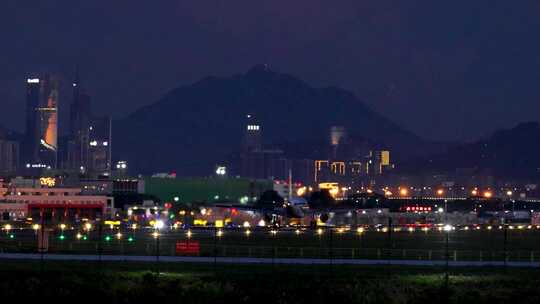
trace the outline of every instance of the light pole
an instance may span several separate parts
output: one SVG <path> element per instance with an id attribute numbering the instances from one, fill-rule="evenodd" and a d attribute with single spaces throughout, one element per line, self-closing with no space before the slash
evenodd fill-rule
<path id="1" fill-rule="evenodd" d="M 449 234 L 452 229 L 452 227 L 448 222 L 448 200 L 444 198 L 444 224 L 443 229 L 445 233 L 445 284 L 446 290 L 448 290 L 449 278 Z M 444 189 L 438 189 L 437 191 L 437 195 L 442 198 L 443 198 L 444 193 Z"/>
<path id="2" fill-rule="evenodd" d="M 506 272 L 506 269 L 508 257 L 507 243 L 508 235 L 508 228 L 507 230 L 508 224 L 506 223 L 504 223 L 504 246 L 503 244 L 504 250 L 504 267 Z"/>
<path id="3" fill-rule="evenodd" d="M 162 220 L 157 220 L 154 225 L 155 233 L 154 231 L 154 236 L 156 240 L 156 251 L 155 249 L 156 255 L 156 270 L 158 276 L 159 274 L 159 266 L 160 246 L 160 235 L 159 231 L 163 228 L 165 224 L 164 223 Z"/>
<path id="4" fill-rule="evenodd" d="M 515 208 L 514 204 L 515 200 L 512 199 L 513 192 L 510 190 L 509 189 L 506 193 L 506 195 L 507 195 L 510 202 L 512 202 L 512 212 L 514 215 Z"/>
<path id="5" fill-rule="evenodd" d="M 388 253 L 387 258 L 391 259 L 392 257 L 392 248 L 393 250 L 392 241 L 392 231 L 393 227 L 392 222 L 392 218 L 390 214 L 388 216 Z"/>
<path id="6" fill-rule="evenodd" d="M 102 224 L 100 220 L 99 219 L 95 220 L 98 221 L 98 258 L 99 268 L 101 272 L 101 267 L 102 253 L 103 249 L 102 248 Z"/>
<path id="7" fill-rule="evenodd" d="M 217 253 L 218 255 L 217 246 L 217 227 L 214 223 L 214 239 L 213 237 L 214 245 L 214 272 L 216 275 L 217 259 Z"/>
<path id="8" fill-rule="evenodd" d="M 44 221 L 44 210 L 42 210 L 41 213 L 41 232 L 40 230 L 41 236 L 41 241 L 39 245 L 40 257 L 40 267 L 41 273 L 43 273 L 44 263 L 45 240 L 44 239 L 45 235 L 44 228 L 45 230 Z"/>
<path id="9" fill-rule="evenodd" d="M 443 229 L 446 235 L 445 236 L 445 287 L 448 292 L 449 278 L 449 235 L 450 231 L 454 228 L 450 225 L 446 223 Z"/>
<path id="10" fill-rule="evenodd" d="M 333 276 L 333 231 L 332 227 L 330 227 L 329 232 L 330 249 L 329 253 L 330 263 L 330 271 Z"/>
<path id="11" fill-rule="evenodd" d="M 507 268 L 508 252 L 507 244 L 508 238 L 508 224 L 506 219 L 505 218 L 504 229 L 504 246 L 503 244 L 504 250 L 504 264 L 505 272 Z M 508 197 L 512 204 L 512 217 L 514 217 L 515 211 L 515 200 L 512 199 L 513 192 L 509 189 L 506 193 Z"/>

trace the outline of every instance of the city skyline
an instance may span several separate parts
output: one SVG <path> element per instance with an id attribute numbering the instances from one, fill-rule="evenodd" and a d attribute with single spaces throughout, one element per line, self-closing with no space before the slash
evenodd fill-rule
<path id="1" fill-rule="evenodd" d="M 50 299 L 56 302 L 165 303 L 536 303 L 540 297 L 540 139 L 540 41 L 540 1 L 462 0 L 449 1 L 403 0 L 282 0 L 36 1 L 2 0 L 0 4 L 0 34 L 3 44 L 0 59 L 0 243 L 0 297 L 21 302 Z"/>
<path id="2" fill-rule="evenodd" d="M 75 72 L 69 87 L 63 88 L 73 95 L 58 106 L 59 87 L 56 75 L 39 77 L 33 73 L 26 80 L 28 94 L 27 121 L 46 129 L 41 131 L 28 124 L 27 129 L 36 129 L 31 133 L 42 132 L 44 137 L 44 141 L 26 139 L 21 141 L 21 165 L 42 165 L 39 157 L 28 158 L 37 152 L 27 144 L 34 142 L 36 147 L 44 145 L 53 138 L 58 142 L 53 145 L 60 154 L 56 153 L 48 166 L 60 169 L 110 171 L 112 163 L 111 154 L 117 160 L 128 160 L 136 172 L 150 174 L 161 171 L 179 172 L 183 175 L 204 175 L 212 171 L 214 166 L 232 161 L 231 156 L 239 152 L 240 136 L 240 126 L 247 113 L 257 120 L 251 131 L 261 127 L 267 130 L 266 144 L 268 145 L 259 156 L 272 157 L 273 162 L 305 158 L 319 160 L 329 157 L 319 152 L 326 149 L 321 143 L 334 145 L 340 136 L 344 138 L 350 152 L 363 150 L 362 154 L 349 154 L 348 158 L 328 158 L 338 161 L 357 162 L 366 156 L 370 150 L 390 149 L 397 162 L 400 174 L 411 174 L 414 167 L 417 174 L 428 173 L 431 167 L 440 173 L 449 173 L 453 170 L 477 170 L 483 174 L 509 175 L 514 177 L 534 174 L 534 168 L 525 166 L 509 167 L 507 160 L 525 158 L 519 162 L 537 162 L 526 150 L 533 147 L 539 123 L 523 123 L 509 130 L 497 130 L 493 135 L 460 147 L 474 150 L 474 154 L 460 155 L 458 146 L 424 141 L 367 108 L 355 109 L 361 102 L 348 92 L 337 89 L 324 89 L 314 88 L 290 75 L 274 71 L 267 65 L 258 65 L 243 74 L 225 78 L 207 78 L 195 84 L 172 92 L 165 98 L 151 107 L 151 116 L 146 109 L 138 111 L 127 120 L 119 120 L 117 132 L 119 143 L 114 156 L 111 147 L 110 118 L 94 116 L 94 99 L 90 96 L 84 77 L 82 81 L 78 71 Z M 521 152 L 513 156 L 502 150 L 492 150 L 494 163 L 480 155 L 485 153 L 474 145 L 487 145 L 486 140 L 503 140 L 500 135 L 509 134 L 504 141 L 518 144 Z M 171 155 L 160 158 L 157 163 L 153 159 L 142 160 L 139 156 L 146 148 L 157 147 Z M 326 113 L 314 126 L 309 120 L 312 115 L 318 115 L 318 109 L 326 106 L 328 100 L 335 100 L 336 113 Z M 32 103 L 42 104 L 54 102 L 54 119 L 38 119 L 49 107 L 35 107 Z M 211 119 L 214 123 L 225 126 L 221 130 L 205 127 L 192 129 L 196 122 Z M 58 126 L 56 112 L 69 110 L 69 118 Z M 207 139 L 191 146 L 193 154 L 182 147 L 182 142 L 197 140 L 197 138 Z M 222 100 L 237 100 L 235 107 L 214 111 L 222 105 Z M 48 97 L 48 77 L 54 79 L 53 93 Z M 275 118 L 276 110 L 288 106 L 289 112 Z M 220 143 L 222 151 L 209 149 L 216 141 Z M 165 135 L 178 140 L 154 141 Z M 206 110 L 189 112 L 200 105 L 206 106 Z M 277 175 L 282 178 L 287 173 L 284 166 Z M 295 111 L 288 103 L 292 100 L 299 106 Z M 198 163 L 195 167 L 189 164 L 195 155 Z M 181 103 L 194 103 L 185 111 Z M 156 116 L 170 118 L 154 123 Z M 149 140 L 144 144 L 138 140 L 139 135 Z M 272 87 L 272 95 L 267 95 L 265 87 Z M 266 100 L 263 107 L 256 105 L 259 100 Z M 419 156 L 425 158 L 423 163 L 417 163 Z M 333 134 L 331 139 L 326 140 L 329 130 Z M 339 110 L 340 108 L 351 110 L 349 114 Z M 494 142 L 489 145 L 495 149 L 499 144 Z M 34 86 L 36 94 L 34 99 L 31 93 Z M 355 114 L 363 118 L 357 122 Z M 225 117 L 235 118 L 233 123 Z M 45 121 L 49 122 L 46 127 L 41 126 Z M 310 103 L 314 106 L 307 112 Z M 240 172 L 246 172 L 239 168 L 235 168 Z"/>

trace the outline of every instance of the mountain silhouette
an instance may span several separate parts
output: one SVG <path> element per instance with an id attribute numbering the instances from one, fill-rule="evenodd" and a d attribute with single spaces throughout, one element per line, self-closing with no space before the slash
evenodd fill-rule
<path id="1" fill-rule="evenodd" d="M 540 122 L 524 122 L 513 128 L 495 131 L 492 135 L 468 144 L 456 145 L 444 153 L 434 155 L 405 165 L 404 171 L 419 173 L 419 170 L 432 173 L 452 173 L 461 168 L 473 169 L 477 172 L 489 172 L 498 178 L 538 178 L 540 174 L 540 158 L 537 157 L 540 150 Z"/>
<path id="2" fill-rule="evenodd" d="M 417 153 L 428 153 L 433 146 L 372 110 L 350 92 L 335 87 L 315 88 L 292 76 L 273 71 L 266 65 L 257 65 L 245 73 L 225 78 L 207 77 L 193 84 L 173 89 L 157 102 L 139 109 L 123 119 L 115 122 L 114 133 L 114 158 L 125 160 L 138 172 L 147 173 L 159 171 L 175 171 L 180 175 L 199 175 L 210 174 L 216 164 L 225 162 L 228 156 L 239 151 L 247 114 L 251 114 L 261 126 L 264 144 L 318 141 L 328 141 L 330 126 L 344 126 L 349 134 L 369 139 L 387 147 L 404 157 Z"/>

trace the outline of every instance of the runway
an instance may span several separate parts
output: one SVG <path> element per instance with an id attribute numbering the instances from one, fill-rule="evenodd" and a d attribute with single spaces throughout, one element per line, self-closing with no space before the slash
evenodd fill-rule
<path id="1" fill-rule="evenodd" d="M 118 262 L 142 262 L 191 263 L 210 263 L 233 264 L 270 264 L 299 265 L 391 265 L 413 266 L 441 267 L 446 265 L 446 261 L 442 260 L 425 261 L 423 260 L 384 260 L 362 259 L 319 259 L 297 258 L 259 258 L 237 257 L 200 257 L 160 256 L 159 259 L 155 256 L 108 255 L 80 255 L 58 254 L 44 254 L 43 259 L 49 261 L 95 261 Z M 540 262 L 507 262 L 506 264 L 502 261 L 447 261 L 450 267 L 509 267 L 540 268 Z M 39 254 L 29 253 L 0 253 L 0 259 L 7 260 L 39 260 L 43 257 Z"/>

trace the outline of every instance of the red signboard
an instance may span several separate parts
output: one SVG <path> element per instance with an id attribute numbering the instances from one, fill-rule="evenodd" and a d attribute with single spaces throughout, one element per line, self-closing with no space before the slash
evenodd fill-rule
<path id="1" fill-rule="evenodd" d="M 200 245 L 198 241 L 177 241 L 176 244 L 176 254 L 187 255 L 198 255 L 200 252 Z"/>

